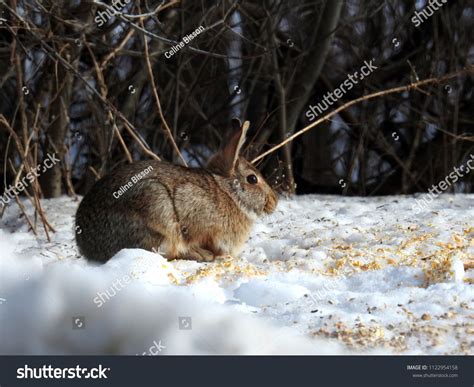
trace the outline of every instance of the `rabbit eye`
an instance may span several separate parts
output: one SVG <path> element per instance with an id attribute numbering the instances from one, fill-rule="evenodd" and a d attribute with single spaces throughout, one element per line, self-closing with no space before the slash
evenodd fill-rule
<path id="1" fill-rule="evenodd" d="M 252 185 L 257 184 L 258 180 L 257 176 L 253 174 L 247 176 L 247 182 Z"/>

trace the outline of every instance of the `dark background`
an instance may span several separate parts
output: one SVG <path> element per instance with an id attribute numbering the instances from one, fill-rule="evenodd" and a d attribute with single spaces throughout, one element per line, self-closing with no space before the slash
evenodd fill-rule
<path id="1" fill-rule="evenodd" d="M 464 70 L 474 59 L 474 1 L 464 0 L 449 1 L 416 28 L 411 18 L 428 4 L 424 1 L 340 1 L 330 0 L 308 1 L 135 1 L 121 8 L 125 15 L 114 15 L 100 26 L 97 17 L 107 11 L 107 6 L 86 1 L 7 0 L 0 8 L 0 102 L 0 191 L 19 180 L 49 154 L 56 153 L 62 162 L 45 173 L 26 193 L 39 197 L 85 194 L 94 182 L 114 166 L 154 156 L 182 164 L 177 148 L 190 166 L 202 165 L 230 134 L 232 117 L 252 121 L 245 155 L 251 159 L 309 124 L 305 112 L 371 59 L 379 68 L 340 98 L 326 113 L 355 98 L 429 78 L 437 78 Z M 257 162 L 259 167 L 277 191 L 291 193 L 329 193 L 359 195 L 407 194 L 426 191 L 474 154 L 473 69 L 446 80 L 360 102 L 334 116 Z M 167 60 L 164 52 L 201 25 L 207 30 Z M 448 189 L 453 192 L 473 192 L 473 172 Z"/>

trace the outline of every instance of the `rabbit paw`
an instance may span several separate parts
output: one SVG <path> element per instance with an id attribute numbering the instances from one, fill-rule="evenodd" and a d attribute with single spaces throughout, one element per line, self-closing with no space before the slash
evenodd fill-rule
<path id="1" fill-rule="evenodd" d="M 201 248 L 193 248 L 190 253 L 192 254 L 190 254 L 193 258 L 194 259 L 199 262 L 210 262 L 214 261 L 215 257 L 213 253 L 205 249 Z"/>
<path id="2" fill-rule="evenodd" d="M 203 248 L 197 247 L 193 247 L 186 253 L 176 258 L 178 259 L 189 260 L 193 260 L 199 262 L 210 262 L 214 261 L 215 257 L 213 253 Z"/>

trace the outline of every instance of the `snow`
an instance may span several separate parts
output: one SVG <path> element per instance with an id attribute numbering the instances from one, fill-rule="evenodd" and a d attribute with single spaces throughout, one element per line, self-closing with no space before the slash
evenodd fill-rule
<path id="1" fill-rule="evenodd" d="M 38 226 L 38 239 L 29 231 L 17 207 L 9 206 L 0 224 L 0 354 L 340 354 L 473 354 L 474 312 L 474 270 L 464 268 L 474 257 L 474 195 L 445 195 L 438 196 L 422 213 L 416 214 L 411 210 L 414 198 L 405 196 L 365 198 L 337 196 L 309 195 L 280 201 L 276 212 L 258 221 L 240 257 L 224 257 L 213 263 L 186 261 L 168 262 L 158 254 L 138 249 L 123 250 L 104 265 L 91 264 L 78 255 L 73 236 L 74 215 L 79 202 L 67 197 L 42 201 L 48 220 L 56 230 L 49 243 Z M 25 203 L 30 215 L 33 210 Z"/>

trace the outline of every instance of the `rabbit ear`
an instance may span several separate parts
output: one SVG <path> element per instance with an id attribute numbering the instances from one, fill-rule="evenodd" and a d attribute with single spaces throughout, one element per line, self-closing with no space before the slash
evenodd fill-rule
<path id="1" fill-rule="evenodd" d="M 238 131 L 233 135 L 226 146 L 222 150 L 212 157 L 209 163 L 207 168 L 212 171 L 216 173 L 220 174 L 224 176 L 230 176 L 234 170 L 237 161 L 239 156 L 240 151 L 245 141 L 247 131 L 251 122 L 245 121 Z"/>

